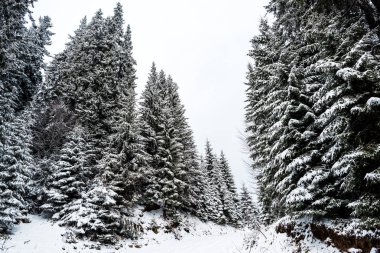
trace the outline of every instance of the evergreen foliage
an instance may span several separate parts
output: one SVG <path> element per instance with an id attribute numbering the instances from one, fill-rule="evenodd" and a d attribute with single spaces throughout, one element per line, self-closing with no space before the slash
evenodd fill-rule
<path id="1" fill-rule="evenodd" d="M 145 192 L 143 199 L 147 209 L 163 208 L 165 216 L 178 222 L 178 212 L 182 210 L 198 214 L 201 204 L 196 195 L 202 194 L 198 184 L 200 175 L 196 152 L 191 130 L 187 122 L 185 115 L 185 111 L 179 97 L 177 84 L 175 84 L 170 76 L 167 77 L 163 71 L 157 72 L 155 65 L 153 63 L 146 87 L 142 95 L 143 100 L 140 105 L 140 129 L 148 166 L 143 172 L 145 176 Z"/>
<path id="2" fill-rule="evenodd" d="M 145 164 L 137 128 L 135 105 L 136 101 L 135 84 L 136 75 L 135 62 L 132 53 L 131 31 L 129 25 L 125 32 L 122 6 L 117 4 L 112 17 L 104 18 L 101 10 L 97 11 L 88 24 L 85 17 L 63 52 L 55 56 L 48 70 L 46 82 L 39 97 L 42 103 L 40 118 L 46 122 L 35 126 L 37 145 L 39 138 L 46 136 L 53 137 L 55 132 L 58 136 L 53 148 L 57 149 L 58 155 L 46 145 L 36 147 L 44 156 L 43 163 L 53 164 L 53 170 L 58 171 L 50 181 L 43 181 L 41 187 L 47 187 L 47 200 L 40 208 L 51 213 L 55 219 L 59 219 L 74 226 L 72 218 L 83 215 L 83 210 L 91 219 L 87 225 L 76 225 L 79 234 L 93 238 L 98 231 L 104 238 L 100 240 L 105 242 L 114 235 L 119 235 L 121 227 L 117 225 L 128 215 L 128 211 L 137 200 L 140 193 L 140 170 Z M 82 141 L 76 137 L 63 137 L 62 132 L 76 132 L 79 126 L 86 134 Z M 97 193 L 105 193 L 104 198 L 98 199 Z M 52 105 L 57 105 L 53 110 L 49 109 Z M 70 123 L 66 121 L 61 119 L 70 119 Z M 76 185 L 75 192 L 72 187 Z M 39 175 L 44 175 L 43 170 Z"/>
<path id="3" fill-rule="evenodd" d="M 364 220 L 379 217 L 379 194 L 375 191 L 378 162 L 377 147 L 379 145 L 377 107 L 379 79 L 377 49 L 379 42 L 379 32 L 374 23 L 378 24 L 377 7 L 369 1 L 356 1 L 347 5 L 345 1 L 335 1 L 331 4 L 324 1 L 292 1 L 272 0 L 268 6 L 268 10 L 274 17 L 273 25 L 263 20 L 260 27 L 260 34 L 252 39 L 252 49 L 249 54 L 255 61 L 254 66 L 249 66 L 246 114 L 248 138 L 254 168 L 259 170 L 260 198 L 265 212 L 271 219 L 288 214 L 309 215 L 336 218 L 358 217 Z"/>
<path id="4" fill-rule="evenodd" d="M 118 239 L 118 236 L 123 235 L 123 216 L 121 212 L 121 207 L 119 206 L 120 200 L 120 195 L 115 192 L 106 185 L 103 185 L 101 181 L 96 180 L 88 192 L 82 194 L 81 198 L 72 202 L 58 214 L 61 216 L 61 224 L 73 227 L 75 234 L 80 237 L 86 237 L 104 243 L 116 243 Z"/>
<path id="5" fill-rule="evenodd" d="M 51 25 L 49 17 L 40 18 L 38 25 L 29 9 L 35 0 L 4 0 L 0 7 L 0 232 L 9 232 L 14 224 L 26 220 L 27 212 L 39 212 L 73 229 L 76 236 L 107 243 L 115 243 L 120 237 L 136 239 L 140 234 L 140 226 L 133 221 L 134 209 L 138 205 L 144 205 L 145 211 L 160 209 L 172 227 L 180 225 L 182 214 L 195 215 L 206 221 L 210 220 L 223 224 L 239 225 L 240 216 L 235 186 L 228 162 L 223 153 L 218 159 L 207 142 L 205 160 L 199 159 L 191 128 L 185 115 L 185 108 L 180 98 L 178 85 L 162 71 L 157 72 L 154 63 L 138 109 L 136 95 L 136 63 L 133 57 L 132 34 L 129 26 L 124 29 L 123 6 L 118 2 L 111 17 L 104 17 L 100 9 L 91 19 L 83 18 L 78 28 L 70 38 L 64 50 L 53 57 L 45 72 L 46 76 L 43 81 L 44 57 L 49 54 L 44 47 L 50 45 Z"/>
<path id="6" fill-rule="evenodd" d="M 240 225 L 241 215 L 240 217 L 239 203 L 239 199 L 237 195 L 235 186 L 228 162 L 223 152 L 221 152 L 220 159 L 215 155 L 209 141 L 206 142 L 204 159 L 201 160 L 201 178 L 204 182 L 202 187 L 204 203 L 206 203 L 204 210 L 210 220 L 220 224 L 230 224 L 236 226 Z"/>
<path id="7" fill-rule="evenodd" d="M 224 192 L 221 194 L 223 195 L 224 213 L 229 223 L 236 224 L 238 223 L 240 219 L 239 208 L 239 200 L 237 194 L 234 180 L 227 160 L 223 152 L 222 151 L 219 160 L 220 167 L 222 175 L 223 182 L 225 183 Z"/>
<path id="8" fill-rule="evenodd" d="M 29 123 L 31 119 L 29 112 L 28 111 L 11 122 L 8 122 L 3 133 L 7 137 L 1 148 L 0 163 L 0 230 L 8 231 L 12 228 L 14 224 L 25 218 L 26 213 L 28 212 L 29 206 L 27 199 L 32 189 L 30 187 L 30 180 L 34 171 L 34 164 L 30 149 L 30 138 Z"/>
<path id="9" fill-rule="evenodd" d="M 35 169 L 30 147 L 31 143 L 31 124 L 33 119 L 31 109 L 31 103 L 37 89 L 41 85 L 42 79 L 43 57 L 48 54 L 44 47 L 50 44 L 50 38 L 52 34 L 49 30 L 51 26 L 49 17 L 41 18 L 38 26 L 30 16 L 30 7 L 34 1 L 26 0 L 19 1 L 7 0 L 0 5 L 0 192 L 0 230 L 7 232 L 12 228 L 13 224 L 23 219 L 24 214 L 28 211 L 30 204 L 28 200 L 32 191 L 30 180 Z M 30 28 L 26 26 L 28 20 L 31 24 Z"/>
<path id="10" fill-rule="evenodd" d="M 86 169 L 84 166 L 84 149 L 86 145 L 83 130 L 77 126 L 69 135 L 66 142 L 63 146 L 54 162 L 51 165 L 52 167 L 46 183 L 46 198 L 43 205 L 41 207 L 44 212 L 50 214 L 50 215 L 55 214 L 62 210 L 66 205 L 80 197 L 80 193 L 84 191 L 87 183 L 87 176 Z M 58 219 L 58 217 L 54 217 L 53 218 Z"/>
<path id="11" fill-rule="evenodd" d="M 240 196 L 240 206 L 242 221 L 242 225 L 253 229 L 258 228 L 258 213 L 254 206 L 252 198 L 246 186 L 244 184 L 241 189 Z"/>

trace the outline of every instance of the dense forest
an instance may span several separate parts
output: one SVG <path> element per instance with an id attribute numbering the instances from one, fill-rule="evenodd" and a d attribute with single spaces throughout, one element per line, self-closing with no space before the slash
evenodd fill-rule
<path id="1" fill-rule="evenodd" d="M 90 20 L 83 19 L 78 28 L 70 38 L 63 52 L 53 56 L 49 64 L 44 64 L 44 57 L 49 54 L 45 47 L 51 44 L 51 20 L 47 17 L 40 18 L 38 23 L 33 19 L 31 8 L 34 1 L 26 0 L 19 1 L 7 0 L 0 5 L 0 61 L 1 67 L 0 90 L 0 231 L 8 233 L 16 223 L 26 221 L 28 212 L 40 214 L 73 228 L 77 237 L 84 237 L 106 243 L 115 243 L 119 237 L 137 238 L 140 227 L 132 221 L 135 206 L 143 206 L 145 211 L 161 210 L 171 227 L 177 227 L 181 222 L 182 214 L 192 215 L 206 221 L 237 226 L 250 223 L 254 212 L 251 198 L 245 187 L 240 198 L 236 188 L 229 164 L 223 152 L 216 154 L 208 141 L 205 146 L 204 154 L 200 156 L 195 145 L 191 128 L 185 115 L 185 109 L 178 94 L 178 86 L 170 76 L 157 69 L 153 62 L 146 87 L 138 100 L 136 92 L 136 73 L 130 26 L 124 26 L 123 10 L 120 3 L 115 7 L 113 16 L 105 17 L 100 9 Z M 244 207 L 244 213 L 240 212 L 240 201 Z"/>
<path id="2" fill-rule="evenodd" d="M 138 238 L 142 230 L 134 214 L 137 207 L 145 212 L 159 211 L 167 222 L 167 230 L 180 226 L 184 216 L 196 217 L 202 221 L 240 228 L 247 227 L 261 232 L 259 223 L 266 225 L 277 223 L 276 232 L 284 232 L 299 241 L 305 238 L 305 230 L 323 241 L 329 240 L 342 251 L 354 247 L 369 252 L 380 245 L 380 0 L 270 0 L 266 7 L 267 13 L 260 23 L 259 33 L 253 37 L 248 55 L 253 62 L 248 66 L 245 117 L 247 126 L 246 131 L 252 169 L 257 176 L 258 202 L 256 207 L 246 185 L 238 192 L 226 154 L 216 153 L 208 140 L 202 152 L 197 149 L 179 92 L 179 87 L 172 77 L 152 64 L 145 88 L 139 96 L 136 92 L 136 62 L 133 56 L 132 34 L 130 26 L 125 24 L 122 5 L 117 3 L 112 16 L 105 17 L 100 9 L 90 20 L 83 18 L 62 52 L 52 56 L 49 63 L 45 62 L 53 34 L 50 17 L 44 17 L 36 21 L 32 14 L 33 0 L 3 0 L 0 6 L 0 234 L 10 233 L 16 224 L 28 221 L 27 214 L 38 214 L 71 229 L 77 237 L 112 245 L 122 238 Z"/>
<path id="3" fill-rule="evenodd" d="M 366 228 L 376 229 L 380 226 L 380 100 L 380 39 L 379 20 L 380 2 L 376 0 L 351 1 L 300 0 L 302 1 L 271 0 L 267 8 L 269 20 L 263 19 L 260 26 L 260 33 L 252 39 L 252 45 L 249 55 L 254 61 L 248 72 L 246 116 L 248 140 L 254 170 L 259 174 L 260 200 L 266 221 L 270 222 L 285 216 L 298 217 L 311 217 L 316 220 L 324 218 L 348 222 L 354 219 Z"/>

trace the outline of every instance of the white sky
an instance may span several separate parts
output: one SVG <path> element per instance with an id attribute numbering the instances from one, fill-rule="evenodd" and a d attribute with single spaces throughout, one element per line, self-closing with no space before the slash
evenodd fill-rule
<path id="1" fill-rule="evenodd" d="M 209 139 L 217 154 L 223 149 L 229 161 L 238 186 L 243 182 L 251 186 L 252 178 L 245 162 L 249 160 L 244 152 L 244 146 L 239 137 L 239 132 L 244 132 L 245 79 L 249 58 L 247 54 L 250 47 L 250 40 L 258 31 L 259 20 L 266 14 L 263 6 L 267 4 L 268 0 L 129 0 L 119 0 L 123 4 L 126 23 L 131 25 L 134 50 L 134 57 L 137 61 L 138 93 L 144 88 L 152 62 L 155 61 L 157 68 L 162 69 L 173 77 L 174 81 L 178 83 L 180 95 L 185 107 L 199 151 L 203 153 L 205 141 Z M 35 17 L 47 15 L 52 18 L 54 36 L 52 40 L 53 44 L 48 50 L 53 54 L 62 51 L 68 38 L 79 25 L 80 20 L 85 16 L 90 19 L 97 10 L 101 8 L 106 17 L 112 14 L 118 0 L 66 0 L 62 1 L 44 0 L 38 0 L 33 11 Z"/>

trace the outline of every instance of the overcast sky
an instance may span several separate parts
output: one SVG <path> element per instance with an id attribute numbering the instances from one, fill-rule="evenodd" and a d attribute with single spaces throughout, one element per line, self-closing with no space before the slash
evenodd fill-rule
<path id="1" fill-rule="evenodd" d="M 62 51 L 69 35 L 78 27 L 81 19 L 86 15 L 89 20 L 100 7 L 106 16 L 111 15 L 117 2 L 121 2 L 124 8 L 126 24 L 131 24 L 134 52 L 134 57 L 137 61 L 138 93 L 144 88 L 152 62 L 156 63 L 157 68 L 162 69 L 173 77 L 174 81 L 178 83 L 181 98 L 186 108 L 187 116 L 194 132 L 194 136 L 199 150 L 203 153 L 205 141 L 209 139 L 216 153 L 223 149 L 229 161 L 238 185 L 244 182 L 251 185 L 252 179 L 245 163 L 248 159 L 244 153 L 243 144 L 239 137 L 239 132 L 244 132 L 245 79 L 249 58 L 247 54 L 250 47 L 250 40 L 258 31 L 259 19 L 265 15 L 264 6 L 268 0 L 111 0 L 68 0 L 62 1 L 38 0 L 34 9 L 35 17 L 47 15 L 51 17 L 54 26 L 53 31 L 55 35 L 52 40 L 53 44 L 49 49 L 52 55 Z"/>

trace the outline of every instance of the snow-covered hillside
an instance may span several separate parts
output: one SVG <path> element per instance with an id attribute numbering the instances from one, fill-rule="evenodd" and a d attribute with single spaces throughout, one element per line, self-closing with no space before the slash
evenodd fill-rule
<path id="1" fill-rule="evenodd" d="M 102 246 L 96 243 L 88 241 L 78 241 L 75 243 L 69 243 L 65 242 L 68 230 L 39 216 L 33 215 L 29 216 L 31 223 L 21 224 L 15 227 L 14 233 L 4 244 L 0 242 L 1 252 L 12 253 L 52 253 L 67 252 L 71 253 L 116 252 L 147 253 L 158 252 L 173 253 L 202 253 L 209 252 L 226 253 L 243 252 L 243 241 L 247 231 L 235 229 L 231 227 L 216 225 L 210 222 L 204 223 L 195 218 L 189 217 L 186 221 L 188 232 L 184 230 L 173 231 L 175 233 L 165 233 L 163 228 L 164 222 L 156 212 L 143 217 L 147 227 L 154 221 L 160 227 L 157 234 L 150 230 L 145 232 L 142 239 L 135 241 L 125 240 L 114 246 Z"/>
<path id="2" fill-rule="evenodd" d="M 297 244 L 290 238 L 284 233 L 276 233 L 275 228 L 276 224 L 274 224 L 265 228 L 260 232 L 251 232 L 253 233 L 251 237 L 255 243 L 251 243 L 252 247 L 249 252 L 256 253 L 293 253 L 297 252 L 318 253 L 342 253 L 339 250 L 321 241 L 310 236 L 306 236 L 304 240 Z M 251 236 L 246 235 L 248 239 Z"/>
<path id="3" fill-rule="evenodd" d="M 320 253 L 340 253 L 340 251 L 333 247 L 310 236 L 306 236 L 304 240 L 297 245 L 285 234 L 275 233 L 275 224 L 261 229 L 261 231 L 256 231 L 237 229 L 227 226 L 221 226 L 210 222 L 204 223 L 196 218 L 190 217 L 184 217 L 184 226 L 170 233 L 165 232 L 165 222 L 162 218 L 160 212 L 144 214 L 141 218 L 145 231 L 139 240 L 134 241 L 130 240 L 124 240 L 114 246 L 106 246 L 90 241 L 83 241 L 79 240 L 74 243 L 66 243 L 69 230 L 36 215 L 29 215 L 31 223 L 22 224 L 17 226 L 14 230 L 14 234 L 8 239 L 0 243 L 0 251 L 6 253 L 53 253 L 65 252 L 72 253 L 119 252 L 142 253 L 262 253 L 290 253 L 297 252 Z M 154 232 L 146 228 L 152 227 L 152 222 L 159 228 Z"/>

